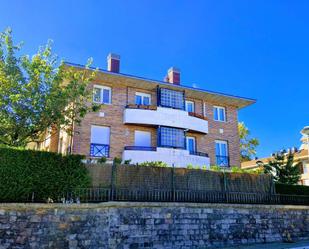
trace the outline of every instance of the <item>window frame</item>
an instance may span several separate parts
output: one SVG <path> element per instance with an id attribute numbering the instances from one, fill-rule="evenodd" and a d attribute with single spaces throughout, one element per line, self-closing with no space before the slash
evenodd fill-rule
<path id="1" fill-rule="evenodd" d="M 217 143 L 218 144 L 225 144 L 226 146 L 226 155 L 219 154 L 219 155 L 216 153 L 216 149 L 215 152 L 216 157 L 217 156 L 227 156 L 228 158 L 229 154 L 228 147 L 228 142 L 225 140 L 215 140 L 215 147 Z M 221 146 L 220 148 L 220 153 L 221 151 Z"/>
<path id="2" fill-rule="evenodd" d="M 112 103 L 112 88 L 108 86 L 100 85 L 95 84 L 93 87 L 93 95 L 92 99 L 94 103 L 101 104 L 111 105 Z M 95 101 L 94 98 L 94 92 L 95 88 L 100 89 L 100 95 L 101 101 Z M 103 97 L 103 91 L 105 90 L 109 90 L 109 102 L 107 103 L 103 102 L 104 98 L 103 100 L 104 95 Z"/>
<path id="3" fill-rule="evenodd" d="M 193 153 L 197 151 L 197 149 L 196 138 L 192 136 L 186 136 L 186 151 L 187 149 L 190 153 L 191 151 L 189 150 L 188 143 L 189 145 L 188 140 L 190 140 L 190 139 L 194 141 L 194 150 L 191 152 L 193 152 Z"/>
<path id="4" fill-rule="evenodd" d="M 160 126 L 158 129 L 158 137 L 157 135 L 158 143 L 158 147 L 172 148 L 181 149 L 186 149 L 186 139 L 185 132 L 183 129 L 172 127 L 164 126 Z"/>
<path id="5" fill-rule="evenodd" d="M 185 100 L 185 109 L 188 113 L 189 112 L 187 106 L 187 104 L 192 104 L 192 108 L 193 110 L 192 111 L 194 114 L 195 110 L 195 102 L 190 100 Z"/>
<path id="6" fill-rule="evenodd" d="M 135 130 L 134 133 L 134 146 L 139 147 L 151 147 L 152 145 L 152 136 L 151 131 Z M 137 138 L 138 134 L 141 135 L 143 134 L 144 137 L 145 134 L 149 135 L 149 144 L 145 145 L 137 145 Z M 148 137 L 147 138 L 148 140 Z"/>
<path id="7" fill-rule="evenodd" d="M 142 92 L 135 92 L 135 104 L 137 104 L 136 101 L 136 96 L 140 96 L 142 99 L 142 104 L 140 105 L 145 105 L 144 102 L 144 97 L 149 97 L 149 104 L 148 104 L 150 107 L 151 103 L 151 94 Z"/>
<path id="8" fill-rule="evenodd" d="M 226 108 L 222 106 L 213 106 L 213 117 L 214 121 L 221 122 L 227 122 L 226 113 Z M 223 114 L 224 120 L 220 120 L 220 110 L 223 110 Z M 215 118 L 215 113 L 217 113 L 217 115 L 218 119 Z"/>
<path id="9" fill-rule="evenodd" d="M 174 109 L 183 110 L 185 110 L 185 92 L 183 91 L 173 90 L 168 88 L 162 87 L 158 87 L 157 90 L 157 100 L 158 106 Z"/>
<path id="10" fill-rule="evenodd" d="M 215 153 L 216 163 L 218 166 L 225 167 L 229 167 L 229 148 L 228 141 L 224 140 L 215 140 Z M 226 165 L 218 165 L 217 162 L 217 158 L 219 157 L 226 157 Z M 222 153 L 221 155 L 222 149 L 220 145 L 224 144 L 226 145 L 226 155 L 222 155 Z M 220 144 L 219 147 L 220 152 L 218 155 L 216 149 L 218 143 L 219 144 Z"/>

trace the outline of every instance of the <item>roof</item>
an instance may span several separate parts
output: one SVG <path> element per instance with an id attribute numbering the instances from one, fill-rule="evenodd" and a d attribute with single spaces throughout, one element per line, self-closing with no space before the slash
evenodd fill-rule
<path id="1" fill-rule="evenodd" d="M 187 86 L 183 85 L 177 85 L 173 84 L 163 81 L 151 79 L 139 76 L 129 75 L 131 74 L 117 73 L 111 72 L 107 70 L 99 68 L 89 67 L 90 70 L 97 70 L 102 73 L 115 76 L 129 78 L 138 81 L 146 81 L 151 84 L 154 84 L 162 86 L 168 86 L 168 87 L 177 89 L 186 90 L 193 92 L 195 92 L 204 95 L 199 97 L 207 97 L 212 100 L 215 101 L 220 101 L 224 103 L 232 104 L 238 108 L 242 108 L 250 105 L 255 103 L 256 99 L 249 98 L 218 92 L 202 89 Z M 65 65 L 85 69 L 85 65 L 78 64 L 69 62 L 64 62 Z"/>
<path id="2" fill-rule="evenodd" d="M 243 162 L 241 164 L 241 168 L 247 169 L 256 168 L 258 167 L 257 164 L 258 161 L 260 161 L 264 163 L 264 164 L 266 163 L 274 157 L 265 157 L 267 158 L 262 158 L 249 161 Z M 308 159 L 309 158 L 308 154 L 308 150 L 301 150 L 295 153 L 294 154 L 294 160 Z"/>

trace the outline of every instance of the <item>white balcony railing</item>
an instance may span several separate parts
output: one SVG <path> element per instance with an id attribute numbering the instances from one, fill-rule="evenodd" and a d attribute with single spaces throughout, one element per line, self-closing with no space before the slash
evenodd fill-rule
<path id="1" fill-rule="evenodd" d="M 190 154 L 188 150 L 158 147 L 159 148 L 153 149 L 156 147 L 149 147 L 152 149 L 148 150 L 144 148 L 140 149 L 136 148 L 125 148 L 124 150 L 122 160 L 131 160 L 132 163 L 140 163 L 148 161 L 161 161 L 166 163 L 170 166 L 174 165 L 176 167 L 185 167 L 190 164 L 197 166 L 201 166 L 199 167 L 205 166 L 209 169 L 210 165 L 210 161 L 209 157 L 205 156 L 195 155 Z"/>
<path id="2" fill-rule="evenodd" d="M 208 121 L 200 118 L 189 115 L 187 111 L 175 109 L 161 107 L 157 107 L 157 109 L 155 110 L 126 108 L 124 112 L 124 123 L 129 124 L 139 124 L 152 125 L 159 126 L 159 125 L 163 126 L 167 126 L 179 128 L 186 129 L 203 133 L 208 133 Z"/>

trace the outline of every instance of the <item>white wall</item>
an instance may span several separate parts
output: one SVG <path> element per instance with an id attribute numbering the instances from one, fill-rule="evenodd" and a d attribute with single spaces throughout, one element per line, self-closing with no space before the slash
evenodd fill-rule
<path id="1" fill-rule="evenodd" d="M 131 159 L 133 163 L 141 163 L 147 161 L 162 161 L 166 163 L 171 166 L 174 164 L 176 168 L 177 167 L 185 167 L 189 164 L 196 166 L 205 166 L 210 167 L 210 161 L 208 157 L 197 156 L 195 155 L 189 155 L 189 151 L 180 149 L 162 148 L 158 147 L 156 151 L 148 151 L 128 150 L 124 150 L 122 159 L 127 160 Z"/>
<path id="2" fill-rule="evenodd" d="M 186 111 L 168 108 L 158 107 L 157 110 L 132 109 L 127 108 L 124 112 L 124 123 L 141 124 L 146 124 L 167 126 L 180 128 L 187 129 L 204 133 L 208 133 L 208 121 L 198 118 L 190 116 Z"/>

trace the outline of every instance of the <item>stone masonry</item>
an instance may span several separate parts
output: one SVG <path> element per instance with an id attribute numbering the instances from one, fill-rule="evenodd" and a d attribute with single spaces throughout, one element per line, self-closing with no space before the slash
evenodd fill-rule
<path id="1" fill-rule="evenodd" d="M 68 248 L 75 249 L 79 248 L 108 249 L 138 249 L 142 248 L 169 249 L 175 248 L 184 249 L 196 249 L 244 244 L 299 240 L 309 238 L 309 212 L 308 207 L 296 206 L 232 205 L 217 204 L 167 203 L 115 203 L 111 202 L 99 204 L 64 205 L 60 204 L 0 204 L 0 249 L 13 248 Z M 266 248 L 264 244 L 260 246 Z"/>

